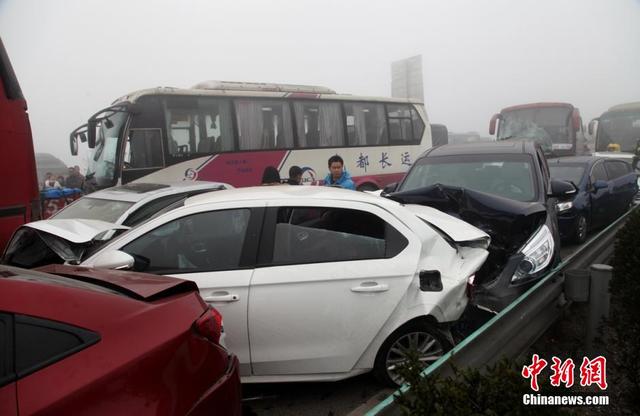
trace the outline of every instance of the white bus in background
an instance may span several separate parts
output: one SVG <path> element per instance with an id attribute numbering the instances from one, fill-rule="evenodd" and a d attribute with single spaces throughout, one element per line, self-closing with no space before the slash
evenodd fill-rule
<path id="1" fill-rule="evenodd" d="M 629 103 L 617 105 L 610 108 L 599 117 L 594 119 L 589 124 L 588 131 L 592 138 L 595 134 L 595 155 L 600 156 L 626 159 L 633 162 L 640 153 L 640 102 Z"/>
<path id="2" fill-rule="evenodd" d="M 89 161 L 88 173 L 93 176 L 99 189 L 143 178 L 150 181 L 203 180 L 229 183 L 237 187 L 259 185 L 265 168 L 271 166 L 277 167 L 283 179 L 288 177 L 289 168 L 294 165 L 302 167 L 304 184 L 320 184 L 328 171 L 327 160 L 336 153 L 341 156 L 358 189 L 374 190 L 401 179 L 412 163 L 422 152 L 432 146 L 431 132 L 424 105 L 416 100 L 340 95 L 325 87 L 277 84 L 206 81 L 188 90 L 163 87 L 132 92 L 118 99 L 110 106 L 94 114 L 89 121 L 72 132 L 70 137 L 72 154 L 77 154 L 79 140 L 94 149 Z"/>

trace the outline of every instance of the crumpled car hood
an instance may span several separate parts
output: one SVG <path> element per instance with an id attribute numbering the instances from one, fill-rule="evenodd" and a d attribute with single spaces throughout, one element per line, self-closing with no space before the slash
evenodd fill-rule
<path id="1" fill-rule="evenodd" d="M 458 218 L 486 232 L 491 238 L 490 250 L 501 257 L 511 255 L 518 251 L 535 231 L 546 219 L 546 207 L 538 202 L 522 202 L 464 188 L 436 184 L 431 186 L 408 191 L 391 193 L 386 197 L 404 204 L 413 204 L 426 205 Z"/>
<path id="2" fill-rule="evenodd" d="M 111 223 L 99 220 L 79 219 L 49 219 L 25 224 L 24 226 L 49 233 L 57 236 L 72 243 L 80 244 L 89 242 L 106 231 L 115 230 L 125 230 L 131 228 L 126 226 Z"/>

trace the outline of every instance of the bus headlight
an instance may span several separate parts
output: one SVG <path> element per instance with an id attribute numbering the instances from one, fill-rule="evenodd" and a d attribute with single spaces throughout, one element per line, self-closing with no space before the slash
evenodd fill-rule
<path id="1" fill-rule="evenodd" d="M 519 252 L 525 256 L 518 266 L 511 280 L 513 282 L 517 282 L 526 278 L 544 269 L 550 264 L 553 257 L 554 249 L 554 241 L 552 233 L 546 225 L 542 225 L 523 247 Z"/>
<path id="2" fill-rule="evenodd" d="M 573 207 L 573 203 L 572 201 L 569 201 L 565 202 L 560 202 L 556 204 L 556 210 L 558 213 L 566 211 L 572 208 Z"/>

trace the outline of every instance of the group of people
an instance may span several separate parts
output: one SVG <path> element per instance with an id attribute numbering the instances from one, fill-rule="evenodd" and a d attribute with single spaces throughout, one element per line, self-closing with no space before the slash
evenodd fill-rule
<path id="1" fill-rule="evenodd" d="M 329 172 L 324 180 L 324 185 L 344 188 L 354 190 L 356 189 L 355 184 L 348 173 L 344 168 L 344 161 L 339 155 L 335 155 L 329 158 L 328 163 Z M 264 171 L 261 184 L 266 186 L 273 185 L 287 184 L 292 185 L 302 185 L 302 179 L 303 171 L 299 166 L 295 165 L 289 169 L 289 177 L 284 183 L 280 177 L 278 169 L 272 166 L 266 167 Z"/>
<path id="2" fill-rule="evenodd" d="M 80 167 L 76 165 L 76 166 L 68 168 L 68 175 L 65 177 L 61 175 L 56 178 L 51 172 L 47 172 L 45 180 L 43 186 L 43 190 L 67 188 L 82 189 L 84 188 L 85 181 L 85 177 L 80 173 Z"/>

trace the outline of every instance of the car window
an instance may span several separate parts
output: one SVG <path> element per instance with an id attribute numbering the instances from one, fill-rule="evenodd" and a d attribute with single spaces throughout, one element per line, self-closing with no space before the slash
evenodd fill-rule
<path id="1" fill-rule="evenodd" d="M 9 382 L 13 379 L 13 353 L 12 351 L 13 343 L 12 316 L 8 314 L 0 313 L 0 387 Z"/>
<path id="2" fill-rule="evenodd" d="M 120 201 L 86 197 L 82 197 L 74 203 L 66 207 L 55 215 L 55 219 L 91 219 L 100 220 L 113 223 L 117 221 L 124 212 L 130 208 L 133 204 L 132 202 Z"/>
<path id="3" fill-rule="evenodd" d="M 123 221 L 123 225 L 134 226 L 139 224 L 155 215 L 159 211 L 168 206 L 180 200 L 185 198 L 186 194 L 182 192 L 181 194 L 171 195 L 153 200 L 144 205 L 132 213 Z"/>
<path id="4" fill-rule="evenodd" d="M 147 233 L 120 249 L 130 254 L 136 259 L 134 270 L 156 273 L 184 273 L 202 271 L 231 270 L 239 267 L 243 247 L 250 217 L 250 209 L 227 210 L 204 212 L 180 218 L 167 223 Z"/>
<path id="5" fill-rule="evenodd" d="M 438 184 L 455 187 L 459 187 L 487 193 L 519 201 L 526 202 L 535 200 L 537 196 L 536 184 L 537 172 L 534 168 L 531 157 L 527 155 L 465 155 L 430 157 L 420 158 L 409 171 L 399 190 L 403 192 Z"/>
<path id="6" fill-rule="evenodd" d="M 293 264 L 385 258 L 395 256 L 407 246 L 408 242 L 405 237 L 394 228 L 376 215 L 363 211 L 338 208 L 294 207 L 282 207 L 278 211 L 274 242 L 273 264 Z"/>
<path id="7" fill-rule="evenodd" d="M 27 316 L 15 315 L 15 367 L 18 377 L 23 377 L 58 361 L 99 341 L 99 335 L 93 332 L 58 322 Z"/>
<path id="8" fill-rule="evenodd" d="M 591 179 L 592 183 L 598 180 L 602 180 L 607 181 L 609 180 L 607 173 L 605 170 L 603 162 L 599 162 L 594 165 L 592 169 L 591 175 Z"/>
<path id="9" fill-rule="evenodd" d="M 616 179 L 627 174 L 630 171 L 625 163 L 620 161 L 606 161 L 605 164 L 608 175 L 611 180 Z"/>

